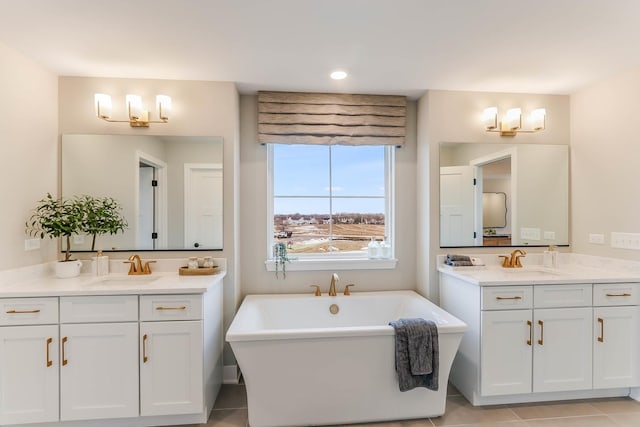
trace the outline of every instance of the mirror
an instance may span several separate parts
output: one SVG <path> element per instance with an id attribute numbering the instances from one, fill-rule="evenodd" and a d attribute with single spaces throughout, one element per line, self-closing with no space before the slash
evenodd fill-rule
<path id="1" fill-rule="evenodd" d="M 222 250 L 223 234 L 223 141 L 222 137 L 148 136 L 120 135 L 62 135 L 62 196 L 66 198 L 86 194 L 98 197 L 111 196 L 120 203 L 129 228 L 122 233 L 98 236 L 95 249 L 104 251 L 161 250 Z M 91 250 L 91 236 L 73 236 L 70 248 L 76 252 Z"/>
<path id="2" fill-rule="evenodd" d="M 568 245 L 569 198 L 569 154 L 567 145 L 456 143 L 440 143 L 440 247 L 496 246 L 531 246 Z"/>

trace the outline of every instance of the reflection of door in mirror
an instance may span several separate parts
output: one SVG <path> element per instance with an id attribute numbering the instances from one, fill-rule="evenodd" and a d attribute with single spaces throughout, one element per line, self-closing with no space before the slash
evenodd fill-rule
<path id="1" fill-rule="evenodd" d="M 153 183 L 155 179 L 155 171 L 153 166 L 140 162 L 139 171 L 138 223 L 136 247 L 144 250 L 155 249 L 153 236 L 154 230 L 155 205 L 154 196 L 154 188 Z"/>
<path id="2" fill-rule="evenodd" d="M 441 246 L 473 246 L 478 233 L 474 233 L 474 168 L 469 166 L 440 167 L 440 208 Z"/>
<path id="3" fill-rule="evenodd" d="M 138 192 L 136 207 L 136 222 L 133 228 L 136 234 L 136 248 L 143 250 L 163 249 L 167 247 L 167 189 L 166 177 L 167 173 L 167 163 L 141 150 L 137 150 L 135 155 L 138 160 L 137 180 Z"/>
<path id="4" fill-rule="evenodd" d="M 222 247 L 222 234 L 214 232 L 222 228 L 222 197 L 223 191 L 222 178 L 222 164 L 194 164 L 186 163 L 184 167 L 184 193 L 185 219 L 184 224 L 185 248 L 212 247 Z"/>

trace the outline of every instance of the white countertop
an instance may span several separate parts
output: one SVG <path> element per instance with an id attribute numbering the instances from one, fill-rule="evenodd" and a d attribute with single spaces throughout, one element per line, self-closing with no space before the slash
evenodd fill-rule
<path id="1" fill-rule="evenodd" d="M 0 297 L 29 297 L 87 295 L 158 294 L 200 294 L 205 292 L 211 287 L 217 284 L 225 276 L 225 272 L 203 276 L 181 276 L 176 272 L 174 273 L 160 273 L 148 275 L 130 276 L 123 274 L 111 274 L 104 276 L 83 275 L 73 278 L 61 279 L 53 277 L 39 279 L 0 286 Z"/>
<path id="2" fill-rule="evenodd" d="M 190 276 L 180 276 L 177 269 L 186 262 L 182 260 L 159 260 L 154 269 L 153 273 L 148 275 L 130 275 L 126 273 L 128 266 L 123 264 L 121 260 L 112 260 L 111 268 L 112 273 L 102 276 L 97 276 L 90 273 L 91 269 L 89 264 L 83 267 L 84 273 L 76 277 L 63 279 L 54 277 L 51 265 L 43 264 L 15 270 L 0 272 L 0 298 L 45 297 L 89 295 L 158 294 L 202 294 L 213 286 L 220 285 L 226 274 L 226 259 L 217 259 L 220 272 L 212 275 Z"/>
<path id="3" fill-rule="evenodd" d="M 438 271 L 479 286 L 563 284 L 592 283 L 605 283 L 640 282 L 640 276 L 637 272 L 584 266 L 584 265 L 571 264 L 562 266 L 558 268 L 546 268 L 539 265 L 529 265 L 522 268 L 505 268 L 493 265 L 487 266 L 459 267 L 452 267 L 444 265 L 439 266 Z"/>

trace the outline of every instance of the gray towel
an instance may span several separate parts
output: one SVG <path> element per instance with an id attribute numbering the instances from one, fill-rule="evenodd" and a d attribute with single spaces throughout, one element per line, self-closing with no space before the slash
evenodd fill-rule
<path id="1" fill-rule="evenodd" d="M 469 256 L 453 254 L 447 254 L 446 256 L 446 260 L 449 261 L 465 261 L 470 262 L 471 260 L 471 258 Z"/>
<path id="2" fill-rule="evenodd" d="M 407 391 L 417 387 L 424 387 L 434 391 L 438 390 L 439 351 L 437 326 L 432 320 L 416 319 L 400 319 L 389 323 L 395 330 L 395 359 L 400 391 Z"/>

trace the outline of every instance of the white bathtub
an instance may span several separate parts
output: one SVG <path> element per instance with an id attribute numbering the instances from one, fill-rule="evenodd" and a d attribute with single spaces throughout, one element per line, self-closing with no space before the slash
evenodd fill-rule
<path id="1" fill-rule="evenodd" d="M 249 423 L 250 427 L 323 425 L 434 417 L 445 412 L 447 381 L 452 362 L 467 325 L 413 291 L 390 291 L 386 292 L 356 292 L 350 296 L 276 295 L 248 295 L 242 303 L 226 335 L 244 377 L 247 392 Z M 434 320 L 438 326 L 440 355 L 439 364 L 439 390 L 434 392 L 423 387 L 400 393 L 395 369 L 395 336 L 389 320 L 418 317 Z M 331 304 L 338 304 L 339 312 L 335 315 L 330 313 Z"/>

